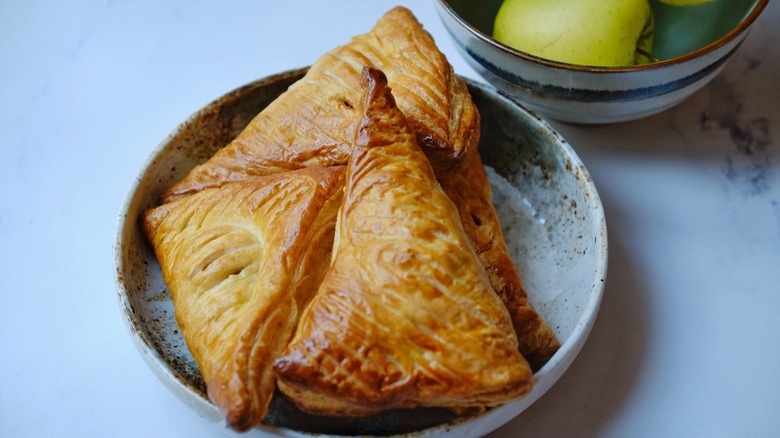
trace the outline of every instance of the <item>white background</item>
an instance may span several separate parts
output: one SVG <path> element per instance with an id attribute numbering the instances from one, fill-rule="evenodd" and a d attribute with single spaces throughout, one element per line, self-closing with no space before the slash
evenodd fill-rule
<path id="1" fill-rule="evenodd" d="M 431 33 L 461 75 L 478 78 L 456 52 L 430 1 L 283 1 L 83 0 L 63 1 L 19 0 L 0 2 L 0 346 L 0 437 L 93 436 L 212 437 L 222 434 L 167 391 L 141 360 L 121 319 L 114 284 L 113 246 L 117 216 L 129 185 L 152 149 L 193 111 L 233 88 L 270 74 L 311 64 L 320 54 L 369 29 L 380 15 L 398 3 L 408 5 Z M 750 436 L 780 436 L 780 122 L 780 3 L 769 5 L 738 53 L 715 81 L 678 107 L 641 121 L 607 126 L 577 126 L 553 122 L 579 153 L 595 180 L 607 213 L 610 250 L 609 271 L 602 310 L 588 342 L 568 372 L 541 401 L 491 436 Z"/>

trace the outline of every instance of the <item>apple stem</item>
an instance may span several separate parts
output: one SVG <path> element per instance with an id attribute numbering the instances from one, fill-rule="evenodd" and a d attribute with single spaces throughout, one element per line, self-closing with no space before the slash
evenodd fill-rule
<path id="1" fill-rule="evenodd" d="M 649 62 L 657 62 L 661 61 L 661 59 L 651 53 L 640 48 L 637 48 L 636 51 L 639 54 L 645 57 L 651 61 Z"/>

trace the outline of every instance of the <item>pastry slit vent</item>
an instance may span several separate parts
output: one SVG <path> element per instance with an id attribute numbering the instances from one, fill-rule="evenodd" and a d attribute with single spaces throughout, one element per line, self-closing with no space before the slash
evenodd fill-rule
<path id="1" fill-rule="evenodd" d="M 477 227 L 479 227 L 483 225 L 483 222 L 479 215 L 475 212 L 471 212 L 471 217 L 474 223 Z"/>

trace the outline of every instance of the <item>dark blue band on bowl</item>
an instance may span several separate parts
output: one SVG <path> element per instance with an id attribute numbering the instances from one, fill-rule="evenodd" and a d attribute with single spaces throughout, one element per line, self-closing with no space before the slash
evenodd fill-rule
<path id="1" fill-rule="evenodd" d="M 493 75 L 515 86 L 532 90 L 532 94 L 539 94 L 549 97 L 585 102 L 614 102 L 629 101 L 662 95 L 682 88 L 706 77 L 721 67 L 739 47 L 743 43 L 739 41 L 726 55 L 719 58 L 714 62 L 692 74 L 677 80 L 661 84 L 624 90 L 575 89 L 552 85 L 545 85 L 525 79 L 518 75 L 503 69 L 490 62 L 486 59 L 468 48 L 458 43 L 461 49 L 471 57 L 483 68 Z"/>

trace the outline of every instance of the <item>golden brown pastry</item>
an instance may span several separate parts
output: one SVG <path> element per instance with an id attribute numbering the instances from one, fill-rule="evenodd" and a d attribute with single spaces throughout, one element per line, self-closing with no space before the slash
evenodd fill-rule
<path id="1" fill-rule="evenodd" d="M 528 361 L 534 371 L 540 369 L 558 349 L 560 345 L 555 334 L 550 327 L 531 306 L 517 267 L 509 254 L 498 217 L 492 201 L 492 191 L 478 152 L 467 171 L 441 180 L 441 185 L 458 210 L 467 235 L 471 244 L 485 268 L 494 288 L 505 304 L 512 318 L 513 324 L 518 337 L 520 351 Z"/>
<path id="2" fill-rule="evenodd" d="M 196 167 L 183 179 L 163 194 L 164 202 L 207 188 L 247 177 L 312 166 L 344 165 L 349 157 L 351 137 L 355 127 L 356 107 L 361 96 L 360 73 L 363 66 L 377 67 L 385 72 L 394 91 L 398 104 L 417 133 L 418 141 L 425 151 L 438 175 L 446 175 L 466 168 L 477 145 L 479 134 L 479 115 L 466 86 L 454 73 L 446 58 L 437 48 L 432 38 L 407 8 L 396 7 L 385 14 L 367 34 L 356 36 L 350 42 L 327 53 L 317 60 L 304 76 L 254 118 L 240 135 L 206 162 Z"/>
<path id="3" fill-rule="evenodd" d="M 296 326 L 300 312 L 316 291 L 329 264 L 336 217 L 343 193 L 344 166 L 327 168 L 314 168 L 248 179 L 201 192 L 148 211 L 143 222 L 145 233 L 153 244 L 166 283 L 170 289 L 178 325 L 206 383 L 208 396 L 225 415 L 228 425 L 237 430 L 246 430 L 263 419 L 275 388 L 272 364 L 289 340 Z"/>
<path id="4" fill-rule="evenodd" d="M 339 214 L 331 265 L 314 299 L 304 311 L 292 342 L 275 364 L 280 388 L 306 411 L 336 415 L 368 415 L 388 408 L 424 406 L 474 408 L 497 405 L 525 394 L 532 386 L 530 367 L 520 353 L 508 311 L 493 289 L 481 263 L 470 246 L 457 211 L 436 180 L 430 164 L 417 144 L 414 131 L 394 102 L 382 72 L 366 68 L 364 78 L 367 88 L 360 107 L 361 116 L 348 166 L 344 199 Z"/>

